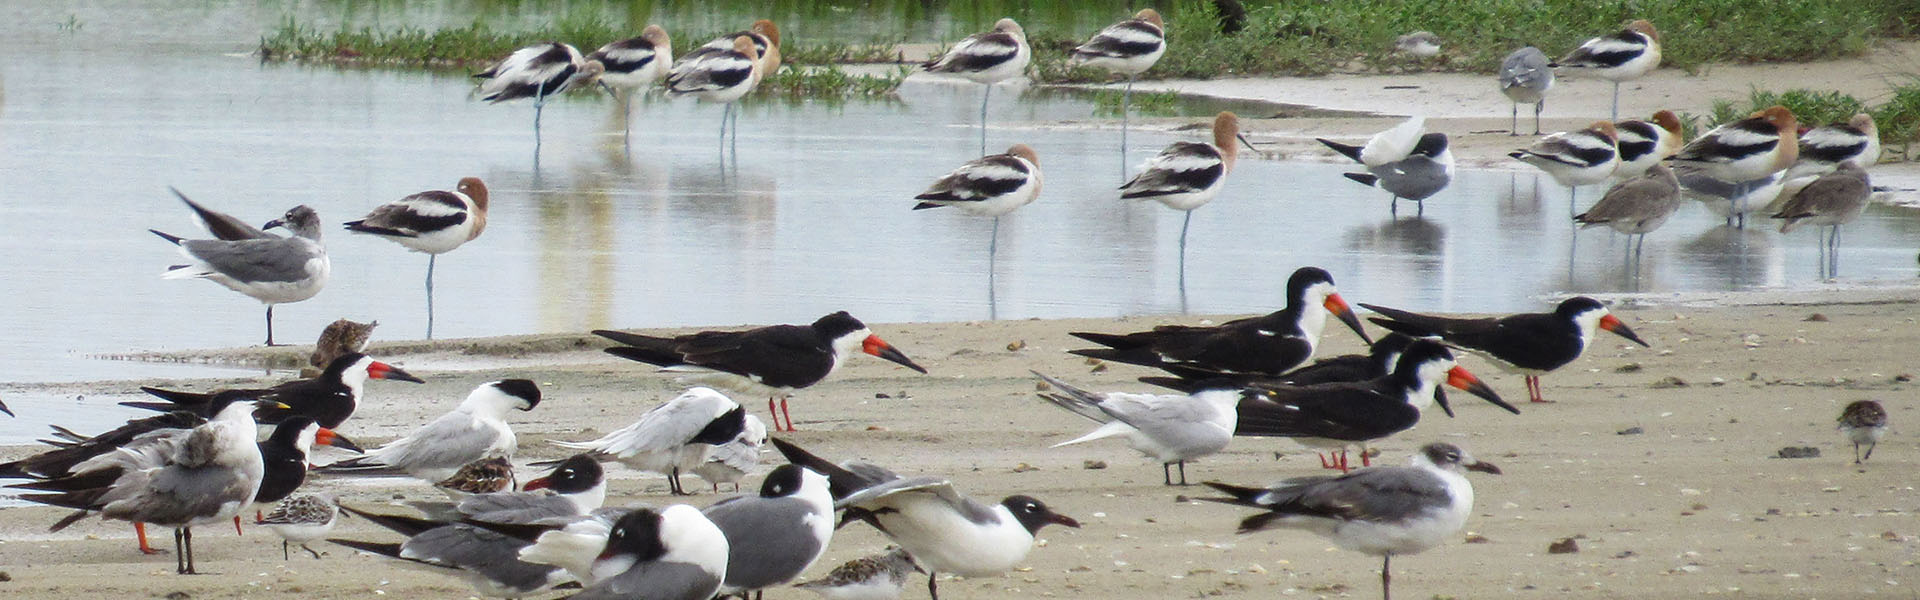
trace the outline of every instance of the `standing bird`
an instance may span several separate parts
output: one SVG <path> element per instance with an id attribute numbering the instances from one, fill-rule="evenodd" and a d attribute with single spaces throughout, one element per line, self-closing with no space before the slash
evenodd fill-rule
<path id="1" fill-rule="evenodd" d="M 1700 168 L 1689 165 L 1676 165 L 1673 169 L 1684 196 L 1702 202 L 1708 209 L 1725 218 L 1727 226 L 1744 229 L 1747 215 L 1766 206 L 1782 193 L 1785 182 L 1783 177 L 1771 175 L 1752 181 L 1732 183 L 1717 179 L 1703 174 Z"/>
<path id="2" fill-rule="evenodd" d="M 1529 388 L 1530 402 L 1546 402 L 1540 391 L 1539 376 L 1570 363 L 1579 357 L 1591 342 L 1596 330 L 1608 331 L 1646 347 L 1651 347 L 1595 299 L 1577 295 L 1561 302 L 1553 312 L 1520 314 L 1497 318 L 1456 318 L 1432 316 L 1366 304 L 1361 306 L 1384 316 L 1369 319 L 1390 330 L 1414 337 L 1438 337 L 1450 344 L 1481 355 L 1506 370 L 1523 374 Z"/>
<path id="3" fill-rule="evenodd" d="M 283 217 L 267 222 L 260 230 L 285 227 L 295 235 L 285 238 L 268 235 L 236 240 L 190 240 L 155 230 L 148 230 L 178 247 L 181 253 L 192 261 L 188 264 L 172 266 L 161 276 L 165 279 L 206 279 L 266 303 L 267 345 L 273 347 L 272 318 L 274 305 L 308 300 L 324 289 L 330 275 L 330 261 L 321 240 L 321 222 L 313 208 L 301 205 L 287 211 Z M 213 226 L 209 220 L 209 228 L 218 234 L 223 228 Z"/>
<path id="4" fill-rule="evenodd" d="M 955 75 L 983 85 L 980 124 L 980 154 L 986 154 L 986 116 L 990 92 L 994 84 L 1023 75 L 1031 60 L 1031 49 L 1021 26 L 1011 18 L 1001 18 L 995 25 L 992 31 L 971 35 L 952 46 L 942 57 L 924 62 L 922 67 L 929 72 Z"/>
<path id="5" fill-rule="evenodd" d="M 336 497 L 331 493 L 295 495 L 280 501 L 271 512 L 257 519 L 257 523 L 283 538 L 283 560 L 290 560 L 290 545 L 297 545 L 317 559 L 321 556 L 307 544 L 324 537 L 331 532 L 340 513 Z"/>
<path id="6" fill-rule="evenodd" d="M 482 384 L 474 390 L 452 411 L 414 430 L 406 436 L 369 451 L 365 455 L 321 467 L 322 472 L 379 475 L 404 474 L 431 483 L 445 480 L 471 461 L 498 456 L 511 459 L 517 446 L 516 437 L 504 419 L 509 410 L 530 411 L 541 402 L 541 393 L 534 381 L 523 379 L 507 379 Z"/>
<path id="7" fill-rule="evenodd" d="M 1817 175 L 1832 171 L 1844 163 L 1851 163 L 1864 169 L 1879 162 L 1881 147 L 1877 125 L 1869 113 L 1860 113 L 1851 117 L 1846 124 L 1833 123 L 1812 129 L 1800 135 L 1797 161 L 1786 172 L 1784 179 L 1793 179 L 1803 176 Z"/>
<path id="8" fill-rule="evenodd" d="M 1423 117 L 1413 117 L 1399 125 L 1374 135 L 1364 146 L 1354 146 L 1316 138 L 1323 145 L 1367 167 L 1368 173 L 1345 173 L 1345 177 L 1361 184 L 1381 188 L 1394 196 L 1390 212 L 1397 214 L 1397 204 L 1400 199 L 1414 200 L 1423 214 L 1425 199 L 1445 188 L 1451 181 L 1455 162 L 1449 148 L 1449 138 L 1443 133 L 1422 133 L 1424 122 Z"/>
<path id="9" fill-rule="evenodd" d="M 231 388 L 208 392 L 187 392 L 142 386 L 141 390 L 166 402 L 132 401 L 119 403 L 123 406 L 166 412 L 185 409 L 207 417 L 219 399 L 226 398 L 271 400 L 279 404 L 265 406 L 255 417 L 262 423 L 278 423 L 290 416 L 299 415 L 311 418 L 325 428 L 337 429 L 358 409 L 367 380 L 373 379 L 405 381 L 420 383 L 424 381 L 399 368 L 358 353 L 350 353 L 334 359 L 318 377 L 290 381 L 267 388 Z"/>
<path id="10" fill-rule="evenodd" d="M 374 209 L 362 219 L 345 223 L 345 228 L 350 231 L 374 235 L 393 241 L 413 251 L 429 254 L 429 267 L 426 278 L 428 316 L 427 339 L 433 339 L 433 275 L 437 255 L 451 251 L 480 236 L 486 227 L 489 196 L 487 186 L 478 177 L 466 177 L 459 180 L 455 191 L 434 190 L 413 194 Z"/>
<path id="11" fill-rule="evenodd" d="M 1623 234 L 1639 236 L 1639 241 L 1631 249 L 1637 255 L 1643 251 L 1645 235 L 1661 226 L 1677 211 L 1679 204 L 1679 183 L 1671 169 L 1663 164 L 1655 164 L 1641 175 L 1620 182 L 1609 189 L 1602 199 L 1585 212 L 1575 216 L 1573 220 L 1585 227 L 1606 225 Z"/>
<path id="12" fill-rule="evenodd" d="M 887 551 L 881 554 L 854 559 L 835 568 L 822 578 L 797 584 L 793 587 L 818 593 L 828 600 L 898 600 L 910 572 L 922 572 L 905 550 L 896 546 L 890 546 Z"/>
<path id="13" fill-rule="evenodd" d="M 1874 449 L 1885 434 L 1888 427 L 1888 413 L 1879 402 L 1872 400 L 1857 400 L 1847 405 L 1838 419 L 1838 429 L 1853 443 L 1855 457 L 1854 464 L 1861 464 L 1870 458 Z M 1860 451 L 1860 447 L 1863 443 L 1868 446 L 1864 457 Z"/>
<path id="14" fill-rule="evenodd" d="M 761 56 L 751 36 L 733 37 L 731 49 L 701 48 L 689 53 L 674 64 L 666 79 L 667 95 L 673 97 L 692 95 L 703 101 L 720 103 L 724 105 L 720 136 L 723 151 L 726 147 L 729 122 L 733 121 L 734 141 L 737 145 L 737 120 L 734 116 L 733 103 L 755 89 L 763 74 Z"/>
<path id="15" fill-rule="evenodd" d="M 1238 147 L 1233 144 L 1237 140 L 1253 150 L 1253 146 L 1239 131 L 1239 120 L 1233 112 L 1223 111 L 1216 116 L 1212 127 L 1213 143 L 1175 142 L 1144 164 L 1140 173 L 1119 188 L 1123 199 L 1153 199 L 1170 208 L 1185 212 L 1179 246 L 1183 258 L 1192 211 L 1208 203 L 1218 194 L 1227 174 L 1231 172 L 1237 160 Z"/>
<path id="16" fill-rule="evenodd" d="M 521 98 L 533 97 L 536 110 L 534 125 L 537 149 L 540 142 L 540 121 L 544 105 L 548 98 L 571 89 L 592 85 L 606 70 L 604 64 L 586 59 L 574 46 L 558 42 L 548 42 L 518 49 L 486 70 L 472 77 L 485 80 L 478 89 L 484 101 L 498 103 Z"/>
<path id="17" fill-rule="evenodd" d="M 631 105 L 633 97 L 667 77 L 673 62 L 671 43 L 668 33 L 658 24 L 648 24 L 639 36 L 607 43 L 586 56 L 587 60 L 600 62 L 605 70 L 599 81 L 603 86 L 626 90 L 622 100 L 623 146 L 629 141 L 630 133 Z"/>
<path id="18" fill-rule="evenodd" d="M 311 465 L 315 445 L 332 446 L 356 452 L 362 451 L 353 442 L 329 429 L 323 428 L 308 417 L 294 416 L 279 423 L 267 439 L 258 443 L 264 466 L 262 482 L 253 501 L 258 519 L 260 510 L 288 498 L 304 484 Z M 236 532 L 240 526 L 236 515 Z"/>
<path id="19" fill-rule="evenodd" d="M 1751 114 L 1748 118 L 1720 125 L 1690 142 L 1669 159 L 1675 164 L 1696 166 L 1705 175 L 1728 182 L 1744 182 L 1760 179 L 1786 169 L 1795 164 L 1799 151 L 1797 118 L 1788 108 L 1777 105 Z"/>
<path id="20" fill-rule="evenodd" d="M 763 422 L 755 416 L 743 414 L 743 426 L 741 432 L 728 442 L 714 446 L 703 462 L 692 468 L 691 472 L 712 485 L 713 491 L 717 493 L 721 483 L 733 483 L 735 492 L 739 491 L 739 482 L 759 466 L 761 454 L 768 439 L 768 432 Z"/>
<path id="21" fill-rule="evenodd" d="M 1317 267 L 1301 267 L 1288 278 L 1285 308 L 1264 316 L 1232 320 L 1216 326 L 1160 326 L 1148 331 L 1120 334 L 1073 332 L 1069 334 L 1106 347 L 1072 350 L 1072 354 L 1109 361 L 1153 367 L 1194 379 L 1243 374 L 1279 375 L 1311 359 L 1317 348 L 1329 312 L 1367 342 L 1372 343 L 1357 317 L 1338 292 L 1330 274 Z"/>
<path id="22" fill-rule="evenodd" d="M 1540 135 L 1540 115 L 1543 110 L 1545 94 L 1552 88 L 1555 80 L 1548 57 L 1536 47 L 1526 46 L 1513 52 L 1503 59 L 1498 78 L 1502 92 L 1512 103 L 1510 135 L 1518 135 L 1517 128 L 1518 105 L 1533 104 L 1536 128 L 1532 135 Z"/>
<path id="23" fill-rule="evenodd" d="M 1616 179 L 1624 180 L 1639 176 L 1653 166 L 1678 153 L 1685 143 L 1682 125 L 1677 116 L 1671 110 L 1662 110 L 1655 113 L 1650 120 L 1632 119 L 1616 123 L 1617 149 L 1620 161 L 1613 174 Z"/>
<path id="24" fill-rule="evenodd" d="M 1200 499 L 1265 510 L 1241 521 L 1239 534 L 1277 528 L 1303 529 L 1324 536 L 1341 548 L 1383 557 L 1381 579 L 1384 598 L 1390 599 L 1390 559 L 1395 555 L 1415 554 L 1432 548 L 1457 535 L 1472 512 L 1474 493 L 1465 471 L 1501 474 L 1497 466 L 1477 460 L 1455 445 L 1437 442 L 1426 445 L 1413 457 L 1411 467 L 1375 467 L 1336 477 L 1296 477 L 1265 488 L 1242 487 L 1215 482 L 1206 482 L 1229 497 Z"/>
<path id="25" fill-rule="evenodd" d="M 1177 464 L 1181 475 L 1180 486 L 1188 485 L 1184 471 L 1185 462 L 1223 451 L 1233 436 L 1237 418 L 1235 407 L 1246 398 L 1260 397 L 1261 391 L 1240 388 L 1225 379 L 1203 383 L 1189 395 L 1164 395 L 1119 393 L 1096 393 L 1074 387 L 1062 381 L 1033 372 L 1059 393 L 1038 393 L 1039 397 L 1061 408 L 1102 424 L 1091 432 L 1078 438 L 1052 445 L 1058 447 L 1115 436 L 1124 436 L 1129 447 L 1162 463 L 1164 485 L 1173 485 L 1171 467 Z"/>
<path id="26" fill-rule="evenodd" d="M 740 331 L 708 331 L 665 338 L 608 330 L 594 330 L 594 334 L 624 345 L 606 349 L 609 354 L 662 367 L 661 371 L 688 374 L 686 380 L 767 397 L 770 415 L 778 398 L 781 415 L 787 416 L 784 430 L 775 417 L 775 431 L 793 431 L 793 425 L 785 403 L 794 390 L 809 387 L 825 380 L 856 352 L 873 355 L 925 374 L 927 370 L 872 333 L 870 328 L 844 311 L 823 316 L 810 325 L 776 325 Z"/>
<path id="27" fill-rule="evenodd" d="M 1033 201 L 1041 190 L 1043 178 L 1038 166 L 1038 158 L 1032 148 L 1024 144 L 1016 144 L 1002 154 L 990 155 L 969 162 L 940 178 L 914 199 L 921 201 L 912 208 L 916 210 L 952 207 L 970 215 L 992 217 L 994 221 L 993 237 L 990 243 L 990 257 L 996 252 L 1000 217 Z"/>
<path id="28" fill-rule="evenodd" d="M 824 553 L 834 533 L 834 502 L 827 477 L 803 466 L 788 464 L 776 468 L 768 474 L 757 496 L 737 496 L 715 503 L 702 511 L 727 537 L 729 549 L 728 568 L 719 592 L 722 596 L 735 595 L 742 597 L 793 581 Z"/>
<path id="29" fill-rule="evenodd" d="M 1869 176 L 1863 168 L 1850 162 L 1840 164 L 1834 171 L 1822 175 L 1806 184 L 1788 198 L 1780 210 L 1770 217 L 1784 220 L 1780 229 L 1781 233 L 1788 233 L 1803 223 L 1829 227 L 1829 233 L 1824 233 L 1821 248 L 1828 258 L 1823 265 L 1831 277 L 1837 268 L 1837 239 L 1840 226 L 1852 222 L 1861 215 L 1873 192 Z"/>
<path id="30" fill-rule="evenodd" d="M 754 44 L 760 69 L 755 76 L 757 82 L 765 77 L 775 75 L 782 63 L 780 32 L 776 24 L 769 19 L 760 19 L 751 24 L 747 30 L 734 32 L 717 37 L 689 54 L 690 56 L 709 51 L 726 51 L 736 48 L 735 40 L 742 38 L 749 39 Z"/>
<path id="31" fill-rule="evenodd" d="M 1610 120 L 1618 120 L 1619 85 L 1623 81 L 1636 79 L 1656 69 L 1661 61 L 1661 49 L 1659 35 L 1652 24 L 1645 20 L 1634 20 L 1626 28 L 1615 34 L 1590 39 L 1555 63 L 1548 65 L 1553 68 L 1566 68 L 1589 72 L 1596 77 L 1613 82 L 1613 96 Z"/>
<path id="32" fill-rule="evenodd" d="M 1166 50 L 1165 26 L 1160 14 L 1152 8 L 1141 9 L 1130 19 L 1113 24 L 1101 30 L 1088 41 L 1071 50 L 1070 64 L 1097 67 L 1128 76 L 1121 110 L 1123 118 L 1120 152 L 1123 178 L 1126 174 L 1127 135 L 1129 122 L 1131 89 L 1138 75 L 1152 67 Z"/>
<path id="33" fill-rule="evenodd" d="M 556 446 L 583 451 L 597 460 L 617 460 L 631 468 L 667 475 L 671 495 L 690 495 L 679 484 L 679 473 L 702 465 L 715 446 L 728 443 L 745 430 L 745 409 L 723 394 L 708 388 L 694 386 L 676 397 L 649 410 L 634 423 L 595 440 L 583 442 L 551 441 Z"/>
<path id="34" fill-rule="evenodd" d="M 1569 189 L 1570 215 L 1576 200 L 1578 186 L 1596 184 L 1607 180 L 1618 166 L 1619 156 L 1617 148 L 1618 133 L 1612 122 L 1600 121 L 1583 130 L 1556 133 L 1536 141 L 1528 148 L 1510 153 L 1510 157 L 1540 169 Z"/>

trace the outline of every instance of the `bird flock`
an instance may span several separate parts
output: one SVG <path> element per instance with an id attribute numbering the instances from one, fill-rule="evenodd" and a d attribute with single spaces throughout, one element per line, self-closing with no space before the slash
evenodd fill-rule
<path id="1" fill-rule="evenodd" d="M 161 413 L 89 437 L 55 425 L 47 451 L 0 466 L 28 501 L 74 510 L 54 530 L 95 515 L 136 524 L 141 551 L 151 553 L 144 524 L 173 529 L 177 573 L 195 573 L 192 530 L 256 513 L 254 522 L 283 538 L 283 560 L 321 540 L 460 578 L 483 596 L 516 598 L 564 589 L 574 598 L 740 599 L 792 585 L 831 598 L 897 598 L 913 573 L 924 573 L 935 599 L 941 574 L 988 578 L 1018 567 L 1044 527 L 1082 525 L 1031 495 L 975 500 L 944 475 L 905 475 L 872 462 L 830 460 L 770 432 L 737 398 L 766 399 L 774 433 L 796 430 L 787 402 L 864 353 L 921 373 L 927 370 L 844 310 L 805 324 L 660 336 L 600 329 L 607 353 L 678 376 L 684 391 L 595 440 L 550 440 L 570 456 L 530 464 L 546 473 L 519 485 L 514 462 L 521 445 L 508 420 L 543 403 L 543 391 L 530 379 L 504 379 L 479 385 L 451 411 L 368 451 L 337 433 L 368 399 L 370 380 L 424 382 L 419 377 L 362 353 L 368 325 L 315 375 L 267 388 L 193 392 L 145 387 L 158 400 L 123 403 Z M 1326 270 L 1305 266 L 1291 274 L 1281 310 L 1215 325 L 1172 325 L 1134 332 L 1074 332 L 1090 346 L 1073 354 L 1159 371 L 1138 380 L 1173 393 L 1097 392 L 1039 372 L 1038 401 L 1093 421 L 1092 431 L 1054 447 L 1116 438 L 1162 466 L 1165 485 L 1188 486 L 1187 463 L 1224 451 L 1239 437 L 1286 437 L 1320 453 L 1322 467 L 1341 474 L 1293 477 L 1265 487 L 1206 481 L 1217 502 L 1253 509 L 1237 530 L 1299 529 L 1322 535 L 1341 548 L 1381 558 L 1382 594 L 1391 595 L 1391 559 L 1438 547 L 1462 530 L 1475 502 L 1467 472 L 1502 473 L 1453 443 L 1422 444 L 1404 466 L 1373 466 L 1371 445 L 1413 429 L 1434 404 L 1453 417 L 1446 388 L 1464 391 L 1516 416 L 1522 411 L 1456 362 L 1461 350 L 1525 377 L 1531 406 L 1546 403 L 1539 378 L 1577 360 L 1602 331 L 1651 346 L 1594 298 L 1570 297 L 1548 312 L 1466 320 L 1361 303 L 1384 334 L 1375 340 Z M 1512 155 L 1570 187 L 1616 181 L 1576 222 L 1644 237 L 1672 215 L 1682 194 L 1722 207 L 1733 224 L 1767 203 L 1785 232 L 1801 224 L 1831 227 L 1828 252 L 1872 192 L 1865 170 L 1878 158 L 1877 136 L 1869 116 L 1804 131 L 1792 112 L 1775 106 L 1687 141 L 1672 111 L 1546 136 Z M 765 19 L 673 60 L 666 31 L 657 25 L 587 54 L 560 42 L 520 49 L 477 76 L 486 101 L 533 98 L 536 133 L 545 99 L 571 88 L 598 85 L 630 95 L 661 82 L 669 93 L 723 103 L 721 140 L 737 139 L 736 101 L 780 66 L 780 30 Z M 213 237 L 195 240 L 155 231 L 188 258 L 163 277 L 208 279 L 267 304 L 267 344 L 271 345 L 273 305 L 312 298 L 331 274 L 316 211 L 301 205 L 258 228 L 176 193 Z M 488 187 L 470 176 L 448 191 L 423 191 L 375 208 L 344 227 L 428 254 L 429 315 L 435 258 L 479 237 L 486 227 Z M 1607 79 L 1617 85 L 1658 67 L 1660 35 L 1644 20 L 1594 39 L 1555 62 L 1531 46 L 1512 54 L 1499 72 L 1501 90 L 1517 105 L 1534 104 L 1536 124 L 1557 67 Z M 1365 170 L 1346 177 L 1420 206 L 1450 182 L 1455 166 L 1447 139 L 1415 117 L 1358 145 L 1319 140 Z M 1212 143 L 1177 142 L 1153 158 L 1119 188 L 1121 198 L 1152 199 L 1189 214 L 1216 196 L 1243 143 L 1238 116 L 1223 111 L 1212 122 Z M 1037 198 L 1043 179 L 1034 149 L 1020 144 L 961 165 L 916 197 L 915 210 L 948 207 L 995 220 Z M 983 83 L 981 145 L 991 84 L 1023 74 L 1033 53 L 1018 22 L 1002 18 L 991 31 L 963 39 L 925 68 Z M 1166 51 L 1164 21 L 1149 8 L 1098 33 L 1073 51 L 1073 60 L 1128 76 L 1128 87 Z M 409 477 L 446 498 L 412 501 L 403 513 L 334 491 L 301 491 L 311 478 Z M 858 521 L 878 529 L 893 545 L 801 583 L 841 527 Z M 669 497 L 662 502 L 607 507 L 607 463 L 667 477 Z M 1863 463 L 1887 430 L 1887 411 L 1874 401 L 1847 406 L 1838 423 Z M 680 502 L 683 473 L 735 488 L 760 472 L 767 444 L 787 460 L 764 471 L 759 487 L 700 507 Z M 1369 345 L 1368 353 L 1314 360 L 1330 315 Z M 378 540 L 332 537 L 342 515 L 358 516 L 392 534 Z M 317 444 L 360 454 L 310 469 Z M 1430 34 L 1400 41 L 1415 55 L 1438 46 Z"/>

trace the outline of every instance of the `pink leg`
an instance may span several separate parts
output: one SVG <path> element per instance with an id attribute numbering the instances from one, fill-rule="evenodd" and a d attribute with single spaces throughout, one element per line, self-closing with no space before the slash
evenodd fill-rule
<path id="1" fill-rule="evenodd" d="M 787 431 L 790 432 L 797 431 L 791 419 L 790 413 L 788 410 L 787 402 L 788 400 L 786 396 L 783 396 L 780 401 L 781 412 L 785 418 Z"/>
<path id="2" fill-rule="evenodd" d="M 1552 401 L 1544 399 L 1542 392 L 1542 386 L 1537 376 L 1529 376 L 1525 378 L 1528 383 L 1530 395 L 1530 402 L 1537 403 L 1548 403 Z"/>
<path id="3" fill-rule="evenodd" d="M 1347 451 L 1344 447 L 1339 451 L 1338 466 L 1339 470 L 1344 474 L 1350 472 L 1349 465 L 1349 459 Z"/>
<path id="4" fill-rule="evenodd" d="M 1316 453 L 1319 458 L 1323 469 L 1335 469 L 1339 468 L 1337 464 L 1329 459 L 1329 457 L 1326 453 L 1316 452 Z"/>
<path id="5" fill-rule="evenodd" d="M 1363 446 L 1360 451 L 1360 454 L 1362 458 L 1363 466 L 1371 466 L 1370 459 L 1370 453 L 1367 448 Z"/>
<path id="6" fill-rule="evenodd" d="M 768 401 L 768 410 L 776 432 L 783 431 L 776 407 L 775 399 L 769 396 Z"/>

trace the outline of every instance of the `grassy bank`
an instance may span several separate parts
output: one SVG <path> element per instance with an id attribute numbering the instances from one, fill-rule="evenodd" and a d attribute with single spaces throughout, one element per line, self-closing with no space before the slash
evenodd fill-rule
<path id="1" fill-rule="evenodd" d="M 1690 121 L 1704 121 L 1705 128 L 1745 118 L 1755 112 L 1774 105 L 1784 106 L 1793 112 L 1802 125 L 1811 126 L 1845 122 L 1853 115 L 1864 112 L 1873 116 L 1883 145 L 1910 157 L 1910 145 L 1920 141 L 1920 74 L 1908 76 L 1907 82 L 1894 88 L 1894 93 L 1882 103 L 1876 105 L 1840 92 L 1797 89 L 1779 92 L 1754 89 L 1746 98 L 1716 100 L 1711 114 Z M 1696 135 L 1701 131 L 1689 132 Z"/>

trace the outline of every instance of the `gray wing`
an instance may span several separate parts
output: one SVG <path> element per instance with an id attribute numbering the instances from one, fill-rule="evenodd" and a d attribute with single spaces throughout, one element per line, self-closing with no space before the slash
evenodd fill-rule
<path id="1" fill-rule="evenodd" d="M 277 235 L 265 232 L 230 215 L 209 209 L 191 200 L 174 187 L 168 189 L 194 211 L 204 228 L 220 240 L 234 241 L 248 239 L 279 239 Z"/>
<path id="2" fill-rule="evenodd" d="M 714 407 L 721 401 L 731 402 L 722 396 L 691 396 L 696 400 L 686 401 L 671 400 L 649 410 L 635 423 L 590 442 L 553 442 L 557 446 L 600 453 L 622 458 L 648 453 L 663 452 L 679 448 L 701 432 L 717 415 L 727 411 Z"/>
<path id="3" fill-rule="evenodd" d="M 734 588 L 757 589 L 784 583 L 798 576 L 820 553 L 822 545 L 805 523 L 807 518 L 830 519 L 830 515 L 816 515 L 806 501 L 791 497 L 775 498 L 759 498 L 755 497 L 711 506 L 703 512 L 723 533 L 729 541 L 728 569 L 724 581 Z"/>
<path id="4" fill-rule="evenodd" d="M 1501 66 L 1500 79 L 1504 87 L 1524 87 L 1538 90 L 1545 87 L 1544 83 L 1552 78 L 1548 65 L 1549 61 L 1542 51 L 1530 46 L 1516 51 L 1506 57 Z"/>
<path id="5" fill-rule="evenodd" d="M 1396 522 L 1419 516 L 1424 513 L 1448 505 L 1451 501 L 1444 481 L 1424 470 L 1408 468 L 1375 468 L 1356 472 L 1350 475 L 1329 479 L 1311 478 L 1286 482 L 1260 499 L 1262 503 L 1271 503 L 1276 511 L 1363 521 Z"/>
<path id="6" fill-rule="evenodd" d="M 235 241 L 211 240 L 184 240 L 179 244 L 189 255 L 205 263 L 216 272 L 241 281 L 262 282 L 290 282 L 302 280 L 307 276 L 307 262 L 316 256 L 309 248 L 306 240 L 297 238 L 278 239 L 251 239 Z"/>
<path id="7" fill-rule="evenodd" d="M 474 460 L 487 457 L 488 451 L 500 442 L 500 432 L 492 427 L 474 427 L 471 414 L 463 413 L 449 413 L 424 426 L 405 437 L 368 453 L 366 462 L 384 464 L 411 471 L 427 469 L 456 469 Z"/>
<path id="8" fill-rule="evenodd" d="M 1113 418 L 1157 438 L 1178 437 L 1194 424 L 1209 420 L 1214 414 L 1210 406 L 1200 401 L 1188 401 L 1184 398 L 1162 397 L 1145 394 L 1128 394 L 1117 393 L 1108 395 L 1108 400 L 1099 407 Z"/>
<path id="9" fill-rule="evenodd" d="M 254 492 L 252 483 L 231 467 L 216 464 L 200 467 L 173 466 L 145 472 L 130 472 L 118 479 L 110 492 L 101 499 L 105 502 L 103 514 L 109 518 L 175 526 L 216 514 L 223 505 L 251 500 Z"/>
<path id="10" fill-rule="evenodd" d="M 888 497 L 901 494 L 918 493 L 935 495 L 970 521 L 984 524 L 997 522 L 997 517 L 989 507 L 963 495 L 953 488 L 951 482 L 944 478 L 923 476 L 919 477 L 890 480 L 861 490 L 836 501 L 835 509 L 851 507 L 880 508 Z"/>
<path id="11" fill-rule="evenodd" d="M 1033 373 L 1062 394 L 1040 393 L 1039 397 L 1048 401 L 1059 407 L 1099 423 L 1106 423 L 1115 419 L 1100 406 L 1106 396 L 1075 387 L 1065 382 L 1034 371 Z"/>
<path id="12" fill-rule="evenodd" d="M 573 517 L 579 516 L 577 504 L 561 495 L 539 492 L 501 492 L 471 496 L 459 503 L 457 511 L 470 518 L 492 523 L 511 524 L 529 524 L 554 518 Z"/>
<path id="13" fill-rule="evenodd" d="M 1415 156 L 1368 170 L 1381 178 L 1381 187 L 1404 198 L 1417 199 L 1424 199 L 1443 189 L 1450 181 L 1451 176 L 1445 164 L 1425 156 Z"/>
<path id="14" fill-rule="evenodd" d="M 518 559 L 518 551 L 529 543 L 502 534 L 463 524 L 454 524 L 429 530 L 415 536 L 402 545 L 402 557 L 458 568 L 477 574 L 503 587 L 530 591 L 542 589 L 548 585 L 551 575 L 559 571 L 558 567 L 526 563 Z"/>
<path id="15" fill-rule="evenodd" d="M 722 580 L 700 567 L 692 564 L 672 562 L 647 562 L 635 566 L 620 574 L 597 583 L 579 594 L 569 597 L 584 600 L 630 600 L 636 598 L 651 600 L 709 600 L 718 589 Z"/>

